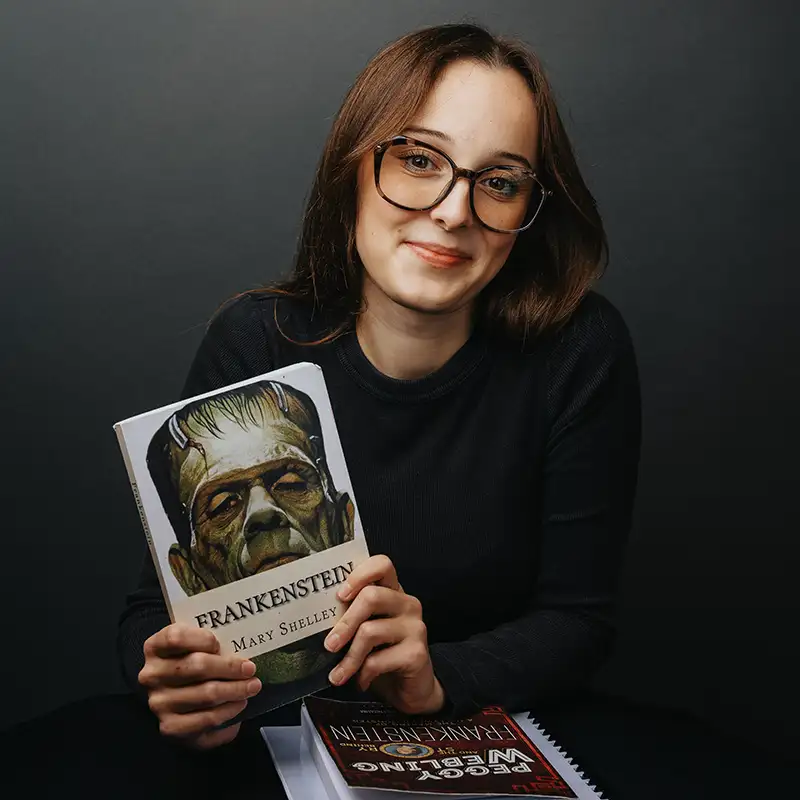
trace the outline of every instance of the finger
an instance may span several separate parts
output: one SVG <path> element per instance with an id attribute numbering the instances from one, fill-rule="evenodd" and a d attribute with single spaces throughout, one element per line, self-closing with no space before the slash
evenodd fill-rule
<path id="1" fill-rule="evenodd" d="M 347 653 L 329 675 L 330 682 L 335 685 L 340 685 L 348 680 L 357 672 L 368 655 L 377 647 L 394 644 L 403 640 L 408 635 L 408 625 L 405 619 L 397 617 L 382 619 L 368 620 L 361 624 L 353 639 L 352 643 Z"/>
<path id="2" fill-rule="evenodd" d="M 217 706 L 228 702 L 245 700 L 257 694 L 262 686 L 259 679 L 255 678 L 250 680 L 220 681 L 209 681 L 199 684 L 182 687 L 169 687 L 150 692 L 148 700 L 150 709 L 159 717 L 169 713 L 187 713 Z"/>
<path id="3" fill-rule="evenodd" d="M 357 685 L 361 691 L 366 691 L 375 679 L 384 674 L 396 672 L 407 674 L 413 674 L 423 669 L 430 657 L 427 647 L 423 642 L 414 638 L 405 638 L 400 642 L 393 646 L 373 651 L 367 655 L 359 672 L 357 680 Z"/>
<path id="4" fill-rule="evenodd" d="M 360 625 L 373 616 L 399 616 L 404 613 L 411 611 L 411 604 L 407 601 L 408 596 L 397 591 L 381 586 L 369 585 L 360 591 L 343 615 L 333 627 L 325 639 L 324 646 L 331 652 L 335 652 L 342 648 L 354 636 Z"/>
<path id="5" fill-rule="evenodd" d="M 386 555 L 377 555 L 369 558 L 354 568 L 337 592 L 338 599 L 346 602 L 354 597 L 361 589 L 370 584 L 375 584 L 402 592 L 402 588 L 399 583 L 395 568 L 391 560 Z"/>
<path id="6" fill-rule="evenodd" d="M 238 680 L 251 677 L 255 674 L 256 668 L 252 661 L 234 656 L 223 656 L 200 652 L 194 652 L 180 657 L 163 659 L 156 657 L 149 659 L 139 673 L 139 683 L 149 688 L 156 688 L 164 686 L 180 686 L 200 683 L 211 680 Z"/>
<path id="7" fill-rule="evenodd" d="M 199 651 L 214 654 L 218 653 L 220 648 L 219 642 L 214 634 L 210 631 L 179 623 L 175 623 L 162 629 L 145 641 L 144 652 L 146 657 L 153 655 L 166 658 L 190 652 Z"/>
<path id="8" fill-rule="evenodd" d="M 210 709 L 183 714 L 166 714 L 160 720 L 160 732 L 167 737 L 183 738 L 198 735 L 208 731 L 228 721 L 244 710 L 247 705 L 246 699 L 225 703 Z"/>

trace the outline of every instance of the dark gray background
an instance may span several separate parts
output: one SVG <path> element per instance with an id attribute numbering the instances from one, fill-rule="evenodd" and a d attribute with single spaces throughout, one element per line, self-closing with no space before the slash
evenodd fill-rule
<path id="1" fill-rule="evenodd" d="M 613 259 L 602 289 L 624 313 L 638 346 L 644 398 L 644 442 L 638 510 L 625 575 L 619 649 L 598 684 L 631 697 L 693 710 L 717 726 L 754 741 L 764 735 L 786 754 L 797 744 L 797 610 L 797 413 L 800 354 L 797 317 L 797 115 L 791 108 L 799 28 L 790 2 L 380 2 L 99 0 L 5 0 L 0 7 L 0 354 L 2 441 L 2 721 L 10 725 L 82 696 L 121 689 L 113 645 L 117 615 L 137 572 L 144 540 L 111 425 L 119 419 L 175 400 L 208 316 L 225 297 L 274 278 L 289 266 L 306 192 L 327 130 L 347 88 L 368 59 L 388 40 L 423 24 L 471 18 L 530 41 L 545 62 L 585 175 L 606 219 Z"/>

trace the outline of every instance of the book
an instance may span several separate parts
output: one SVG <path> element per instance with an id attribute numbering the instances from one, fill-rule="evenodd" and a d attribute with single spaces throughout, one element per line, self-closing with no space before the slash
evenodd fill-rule
<path id="1" fill-rule="evenodd" d="M 379 703 L 348 703 L 306 697 L 301 714 L 301 727 L 263 727 L 261 731 L 290 800 L 383 800 L 405 796 L 465 798 L 512 796 L 547 799 L 603 800 L 598 792 L 543 730 L 524 713 L 512 715 L 497 707 L 486 708 L 467 719 L 453 720 L 405 716 Z"/>
<path id="2" fill-rule="evenodd" d="M 323 647 L 324 637 L 346 607 L 335 596 L 340 583 L 369 555 L 322 371 L 317 365 L 302 362 L 132 417 L 114 425 L 170 619 L 212 631 L 220 642 L 220 652 L 252 659 L 263 690 L 249 701 L 246 716 L 259 714 L 328 686 L 327 675 L 341 654 L 329 654 Z"/>

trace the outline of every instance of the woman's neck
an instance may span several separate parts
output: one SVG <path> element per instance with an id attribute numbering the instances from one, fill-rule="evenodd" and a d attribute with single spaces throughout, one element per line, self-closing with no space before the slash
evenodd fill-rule
<path id="1" fill-rule="evenodd" d="M 428 314 L 401 307 L 366 280 L 364 309 L 357 320 L 356 333 L 362 351 L 375 368 L 388 377 L 407 380 L 418 379 L 434 372 L 444 365 L 468 340 L 471 330 L 471 309 L 467 307 L 448 314 Z"/>

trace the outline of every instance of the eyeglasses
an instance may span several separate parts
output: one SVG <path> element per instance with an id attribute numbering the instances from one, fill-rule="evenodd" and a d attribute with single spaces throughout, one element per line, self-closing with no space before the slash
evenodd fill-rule
<path id="1" fill-rule="evenodd" d="M 476 171 L 458 167 L 446 153 L 427 143 L 404 136 L 396 136 L 377 145 L 374 151 L 374 169 L 376 188 L 383 199 L 395 206 L 407 210 L 429 210 L 443 201 L 461 177 L 469 179 L 469 200 L 472 213 L 481 224 L 492 231 L 503 233 L 513 233 L 525 230 L 533 224 L 546 199 L 553 192 L 546 189 L 538 179 L 535 172 L 520 166 L 506 165 L 489 166 Z"/>

